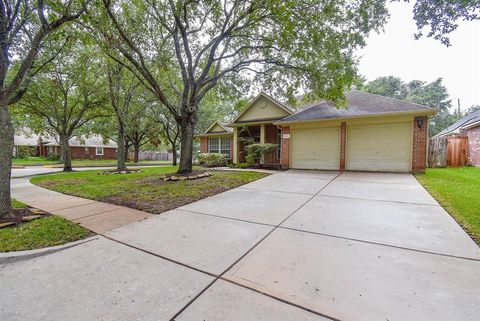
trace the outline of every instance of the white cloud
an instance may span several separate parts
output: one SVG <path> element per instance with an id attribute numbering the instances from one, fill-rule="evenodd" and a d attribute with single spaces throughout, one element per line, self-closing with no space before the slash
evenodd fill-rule
<path id="1" fill-rule="evenodd" d="M 462 108 L 465 109 L 475 104 L 480 104 L 480 21 L 468 22 L 460 22 L 458 29 L 450 35 L 452 45 L 448 48 L 436 40 L 424 37 L 418 40 L 414 39 L 413 35 L 417 31 L 412 12 L 412 5 L 401 2 L 389 3 L 390 18 L 384 33 L 377 34 L 373 33 L 367 40 L 367 46 L 359 52 L 360 58 L 359 72 L 369 80 L 382 76 L 394 75 L 401 78 L 405 81 L 416 79 L 430 82 L 437 78 L 442 77 L 452 99 L 452 104 L 456 106 L 457 98 L 460 98 Z"/>

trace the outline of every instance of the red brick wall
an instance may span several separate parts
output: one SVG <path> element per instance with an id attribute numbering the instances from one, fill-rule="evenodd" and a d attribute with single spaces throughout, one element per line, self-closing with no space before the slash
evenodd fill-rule
<path id="1" fill-rule="evenodd" d="M 478 166 L 480 166 L 480 126 L 479 126 L 467 130 L 468 142 L 468 164 Z"/>
<path id="2" fill-rule="evenodd" d="M 113 160 L 117 158 L 117 155 L 116 148 L 104 148 L 104 155 L 96 155 L 96 148 L 94 147 L 87 147 L 89 148 L 76 146 L 74 147 L 70 147 L 71 155 L 72 159 L 99 159 L 97 160 L 105 159 L 109 159 Z M 61 147 L 58 147 L 58 152 L 61 153 Z"/>
<path id="3" fill-rule="evenodd" d="M 412 172 L 424 172 L 426 167 L 427 157 L 428 128 L 428 120 L 426 116 L 420 116 L 414 117 L 413 124 L 413 137 L 412 160 Z M 422 128 L 418 128 L 417 120 L 423 119 L 423 124 Z"/>
<path id="4" fill-rule="evenodd" d="M 281 146 L 282 144 L 281 153 L 281 167 L 287 169 L 290 167 L 290 135 L 290 128 L 288 127 L 281 127 L 281 136 L 282 134 L 281 141 Z M 289 138 L 285 138 L 284 135 L 288 135 Z"/>
<path id="5" fill-rule="evenodd" d="M 265 143 L 277 144 L 277 126 L 272 125 L 268 124 L 269 125 L 265 125 Z M 280 159 L 278 159 L 277 155 L 277 151 L 276 151 L 271 154 L 266 156 L 265 159 L 265 165 L 277 165 L 280 163 Z"/>
<path id="6" fill-rule="evenodd" d="M 200 152 L 203 153 L 208 153 L 208 137 L 200 137 Z"/>
<path id="7" fill-rule="evenodd" d="M 340 166 L 339 166 L 341 171 L 344 171 L 346 166 L 345 167 L 346 139 L 346 122 L 341 122 L 341 126 L 340 131 L 341 129 L 340 138 Z"/>

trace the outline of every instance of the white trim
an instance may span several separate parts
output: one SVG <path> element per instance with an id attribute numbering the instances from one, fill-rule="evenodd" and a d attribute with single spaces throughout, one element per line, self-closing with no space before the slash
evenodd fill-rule
<path id="1" fill-rule="evenodd" d="M 104 147 L 95 147 L 95 152 L 96 156 L 103 156 L 104 154 Z M 101 149 L 101 153 L 99 153 L 99 149 Z"/>
<path id="2" fill-rule="evenodd" d="M 205 132 L 205 134 L 209 134 L 207 133 L 217 124 L 224 129 L 227 134 L 234 132 L 228 128 L 218 121 L 215 121 Z M 215 134 L 224 134 L 222 133 L 212 133 Z"/>

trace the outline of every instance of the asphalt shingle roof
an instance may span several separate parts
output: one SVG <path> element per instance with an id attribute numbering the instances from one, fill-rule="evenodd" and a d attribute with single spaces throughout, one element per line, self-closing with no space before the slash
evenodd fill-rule
<path id="1" fill-rule="evenodd" d="M 434 108 L 383 96 L 352 90 L 345 95 L 348 102 L 347 108 L 339 108 L 327 101 L 318 102 L 306 107 L 307 108 L 291 116 L 282 119 L 282 122 L 300 121 L 322 119 L 352 117 L 366 115 L 374 115 L 399 112 L 420 111 L 431 110 Z"/>

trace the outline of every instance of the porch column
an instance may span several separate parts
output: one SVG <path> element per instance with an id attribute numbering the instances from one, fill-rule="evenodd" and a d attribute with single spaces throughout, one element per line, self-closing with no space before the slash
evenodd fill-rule
<path id="1" fill-rule="evenodd" d="M 232 160 L 234 164 L 237 164 L 238 162 L 238 131 L 237 127 L 234 127 L 233 136 L 233 155 Z"/>
<path id="2" fill-rule="evenodd" d="M 261 124 L 260 127 L 260 143 L 262 144 L 266 143 L 265 142 L 266 131 L 265 124 Z"/>

